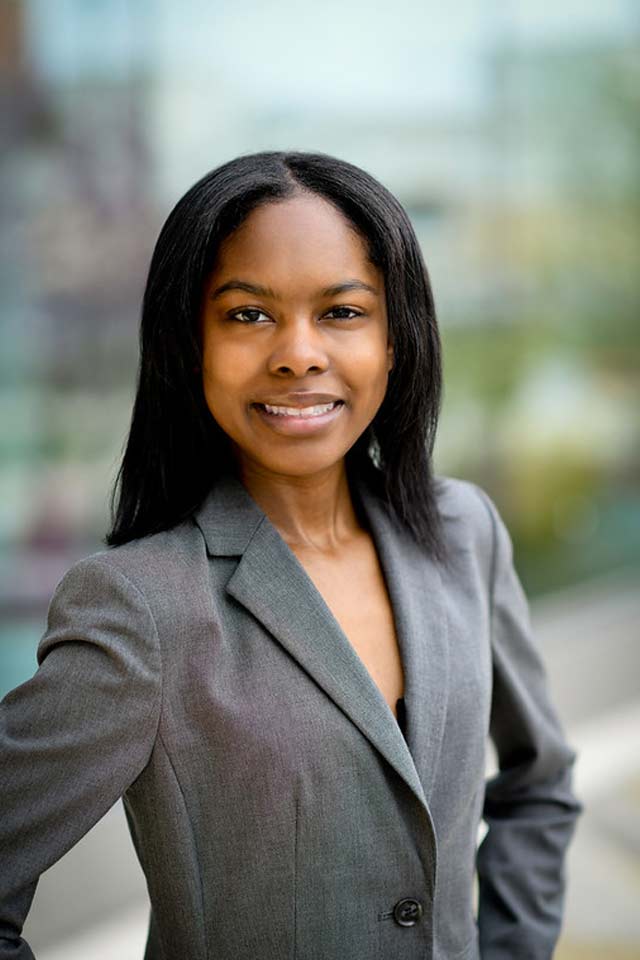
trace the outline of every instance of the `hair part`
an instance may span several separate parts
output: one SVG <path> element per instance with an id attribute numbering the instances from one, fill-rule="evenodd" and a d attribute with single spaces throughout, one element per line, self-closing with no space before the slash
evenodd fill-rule
<path id="1" fill-rule="evenodd" d="M 383 185 L 357 166 L 321 153 L 268 151 L 237 157 L 203 176 L 176 204 L 162 228 L 152 256 L 142 307 L 137 385 L 128 438 L 110 498 L 112 526 L 103 542 L 112 547 L 174 526 L 193 515 L 217 477 L 236 468 L 228 437 L 216 423 L 206 404 L 200 371 L 202 363 L 201 313 L 203 292 L 221 245 L 260 205 L 287 200 L 304 191 L 332 202 L 365 241 L 371 262 L 381 270 L 385 281 L 389 335 L 395 351 L 385 399 L 372 423 L 349 451 L 345 460 L 350 477 L 357 473 L 386 504 L 395 520 L 407 529 L 438 561 L 446 560 L 432 468 L 432 455 L 442 396 L 441 347 L 429 277 L 414 230 L 402 205 Z"/>

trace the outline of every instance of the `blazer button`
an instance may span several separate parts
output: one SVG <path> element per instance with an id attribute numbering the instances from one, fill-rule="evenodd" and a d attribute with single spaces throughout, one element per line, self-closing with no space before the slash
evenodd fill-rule
<path id="1" fill-rule="evenodd" d="M 412 926 L 416 924 L 421 917 L 423 912 L 422 904 L 418 900 L 411 898 L 405 898 L 398 901 L 393 908 L 393 916 L 395 921 L 402 926 Z"/>

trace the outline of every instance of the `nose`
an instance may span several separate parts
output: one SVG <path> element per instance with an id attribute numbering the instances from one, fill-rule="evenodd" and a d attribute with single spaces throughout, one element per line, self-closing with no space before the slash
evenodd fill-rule
<path id="1" fill-rule="evenodd" d="M 328 369 L 330 362 L 323 341 L 322 334 L 313 321 L 302 321 L 283 326 L 280 330 L 269 358 L 269 372 L 276 375 L 301 378 L 309 374 L 321 373 Z"/>

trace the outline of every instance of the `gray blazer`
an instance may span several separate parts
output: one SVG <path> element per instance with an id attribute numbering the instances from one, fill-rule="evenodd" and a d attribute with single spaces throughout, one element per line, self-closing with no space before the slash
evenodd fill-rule
<path id="1" fill-rule="evenodd" d="M 492 502 L 476 485 L 441 477 L 438 495 L 453 563 L 445 570 L 393 524 L 383 505 L 361 485 L 356 488 L 376 543 L 393 606 L 405 672 L 406 739 L 379 690 L 296 557 L 238 480 L 219 480 L 193 518 L 170 530 L 94 554 L 71 567 L 54 591 L 34 677 L 7 695 L 0 708 L 0 959 L 23 960 L 33 956 L 20 934 L 40 873 L 65 854 L 122 795 L 133 839 L 148 882 L 152 911 L 146 960 L 545 960 L 551 956 L 561 923 L 565 854 L 581 805 L 572 793 L 570 777 L 574 756 L 549 699 L 543 667 L 530 630 L 526 601 L 513 567 L 510 538 Z M 497 750 L 501 771 L 485 785 L 485 752 L 489 733 Z M 483 815 L 490 828 L 477 853 L 478 826 Z M 474 916 L 474 870 L 479 880 L 479 910 Z"/>

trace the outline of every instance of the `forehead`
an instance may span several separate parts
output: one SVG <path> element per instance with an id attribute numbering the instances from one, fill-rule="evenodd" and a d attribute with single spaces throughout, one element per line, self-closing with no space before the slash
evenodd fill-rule
<path id="1" fill-rule="evenodd" d="M 333 204 L 313 194 L 303 194 L 286 200 L 264 204 L 253 211 L 238 229 L 222 243 L 211 276 L 219 281 L 226 273 L 237 275 L 238 271 L 287 280 L 291 277 L 333 279 L 337 276 L 355 276 L 368 281 L 380 281 L 380 273 L 368 258 L 367 245 L 357 230 Z"/>

